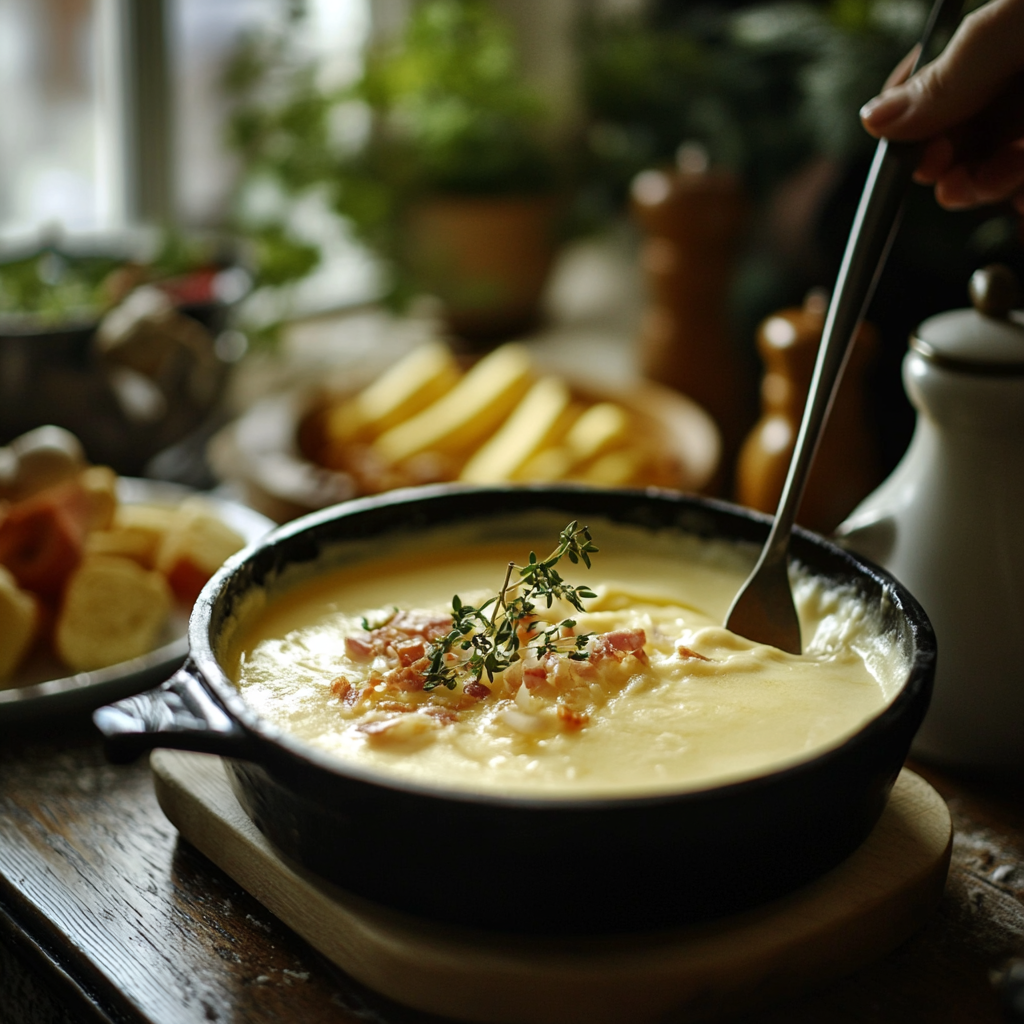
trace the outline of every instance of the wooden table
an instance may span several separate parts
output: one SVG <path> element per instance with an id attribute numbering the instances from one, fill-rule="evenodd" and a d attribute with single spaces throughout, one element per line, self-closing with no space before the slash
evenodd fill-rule
<path id="1" fill-rule="evenodd" d="M 435 1019 L 400 1007 L 359 986 L 314 951 L 177 834 L 156 805 L 147 764 L 119 767 L 107 765 L 89 721 L 69 721 L 43 735 L 24 728 L 0 736 L 0 1020 L 5 1024 L 95 1021 L 143 1024 L 206 1024 L 211 1021 L 408 1024 Z M 1024 954 L 1024 786 L 971 783 L 913 765 L 948 799 L 957 833 L 950 877 L 940 910 L 923 930 L 891 955 L 852 976 L 798 1000 L 745 1019 L 750 1024 L 858 1023 L 984 1024 L 1006 1020 L 991 975 Z"/>

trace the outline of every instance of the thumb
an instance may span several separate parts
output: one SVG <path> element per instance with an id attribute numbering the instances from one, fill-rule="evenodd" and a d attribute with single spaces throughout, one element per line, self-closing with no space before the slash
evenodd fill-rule
<path id="1" fill-rule="evenodd" d="M 928 139 L 970 118 L 986 107 L 1024 66 L 1024 0 L 992 0 L 966 17 L 942 54 L 906 81 L 888 88 L 861 109 L 861 119 L 867 131 L 877 137 L 910 141 Z"/>

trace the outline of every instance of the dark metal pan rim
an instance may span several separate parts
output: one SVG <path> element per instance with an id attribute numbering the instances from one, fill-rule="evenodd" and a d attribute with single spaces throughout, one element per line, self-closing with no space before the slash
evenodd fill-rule
<path id="1" fill-rule="evenodd" d="M 915 600 L 884 570 L 808 531 L 795 529 L 798 540 L 837 559 L 854 573 L 881 588 L 905 616 L 914 635 L 914 659 L 904 683 L 890 703 L 840 743 L 803 760 L 771 772 L 703 788 L 617 796 L 574 797 L 504 794 L 416 783 L 348 763 L 316 749 L 262 718 L 247 704 L 219 664 L 209 629 L 212 610 L 228 579 L 259 550 L 280 544 L 332 522 L 414 501 L 419 504 L 456 495 L 529 495 L 538 500 L 530 510 L 544 510 L 541 498 L 557 495 L 599 496 L 627 500 L 666 499 L 680 507 L 738 517 L 767 530 L 772 517 L 713 499 L 695 498 L 656 488 L 609 492 L 581 485 L 509 487 L 470 487 L 463 485 L 439 485 L 431 487 L 411 488 L 352 501 L 308 514 L 280 527 L 231 558 L 206 586 L 193 612 L 189 631 L 192 656 L 205 685 L 231 718 L 270 750 L 282 752 L 290 759 L 317 768 L 338 779 L 428 799 L 520 810 L 561 811 L 633 808 L 696 804 L 736 797 L 774 787 L 806 773 L 816 773 L 845 758 L 851 752 L 873 743 L 894 721 L 916 705 L 921 689 L 927 685 L 935 662 L 934 636 L 920 629 L 925 614 Z M 270 757 L 256 761 L 270 767 Z M 494 515 L 507 514 L 508 510 L 496 508 Z"/>

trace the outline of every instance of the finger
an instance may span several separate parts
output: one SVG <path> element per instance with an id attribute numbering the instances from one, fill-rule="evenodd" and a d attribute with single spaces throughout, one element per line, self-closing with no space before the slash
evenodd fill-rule
<path id="1" fill-rule="evenodd" d="M 926 139 L 971 117 L 988 104 L 1024 65 L 1024 50 L 1019 42 L 1024 36 L 1024 5 L 1016 0 L 991 0 L 964 19 L 943 53 L 904 83 L 890 87 L 862 108 L 861 115 L 865 128 L 873 135 L 902 140 Z"/>
<path id="2" fill-rule="evenodd" d="M 972 175 L 974 191 L 980 202 L 1000 202 L 1010 197 L 1024 185 L 1024 144 L 1018 143 L 998 150 L 993 156 L 976 167 Z"/>
<path id="3" fill-rule="evenodd" d="M 966 209 L 977 204 L 978 200 L 971 177 L 966 167 L 961 164 L 957 164 L 939 178 L 935 185 L 935 197 L 940 206 L 950 210 Z"/>
<path id="4" fill-rule="evenodd" d="M 921 184 L 934 185 L 957 164 L 965 168 L 972 183 L 975 202 L 1001 201 L 1016 189 L 1016 180 L 1024 148 L 1024 76 L 1017 75 L 1007 90 L 982 113 L 968 122 L 929 140 L 925 145 L 913 178 Z"/>
<path id="5" fill-rule="evenodd" d="M 955 161 L 955 147 L 949 136 L 941 135 L 927 142 L 913 177 L 917 183 L 929 185 L 934 184 L 942 175 L 948 171 Z"/>
<path id="6" fill-rule="evenodd" d="M 921 49 L 921 44 L 916 44 L 911 50 L 897 65 L 884 83 L 883 90 L 888 89 L 901 84 L 908 78 L 919 53 Z"/>

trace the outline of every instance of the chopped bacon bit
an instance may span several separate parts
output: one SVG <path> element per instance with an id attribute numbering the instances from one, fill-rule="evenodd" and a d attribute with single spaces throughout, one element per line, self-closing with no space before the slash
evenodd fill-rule
<path id="1" fill-rule="evenodd" d="M 523 666 L 523 681 L 529 690 L 537 689 L 547 681 L 548 670 L 542 662 Z"/>
<path id="2" fill-rule="evenodd" d="M 701 654 L 682 644 L 677 644 L 676 650 L 680 657 L 685 660 L 694 659 L 704 661 L 712 660 Z"/>
<path id="3" fill-rule="evenodd" d="M 418 710 L 416 706 L 393 700 L 382 700 L 375 703 L 375 708 L 382 711 L 404 713 Z"/>
<path id="4" fill-rule="evenodd" d="M 346 653 L 352 660 L 365 662 L 376 656 L 382 656 L 392 663 L 397 663 L 402 667 L 408 667 L 424 657 L 428 643 L 447 633 L 451 626 L 451 618 L 434 616 L 413 612 L 399 612 L 386 624 L 372 630 L 367 634 L 357 634 L 345 640 Z"/>
<path id="5" fill-rule="evenodd" d="M 517 634 L 519 641 L 521 647 L 526 648 L 535 637 L 534 626 L 538 620 L 535 616 L 534 618 L 525 618 L 520 621 L 517 627 Z"/>
<path id="6" fill-rule="evenodd" d="M 416 714 L 398 716 L 382 720 L 378 719 L 360 724 L 356 728 L 365 734 L 369 741 L 402 741 L 422 734 L 426 731 L 435 727 L 431 719 L 424 715 Z"/>
<path id="7" fill-rule="evenodd" d="M 458 719 L 458 715 L 456 710 L 439 706 L 431 706 L 424 709 L 425 714 L 445 725 L 454 724 Z"/>
<path id="8" fill-rule="evenodd" d="M 362 691 L 343 676 L 338 676 L 330 685 L 331 692 L 344 704 L 350 708 L 355 706 L 360 700 L 362 695 Z"/>
<path id="9" fill-rule="evenodd" d="M 648 658 L 643 648 L 646 641 L 646 634 L 642 628 L 627 630 L 617 630 L 598 636 L 593 643 L 590 660 L 595 662 L 610 657 L 620 661 L 631 655 L 635 657 L 643 664 L 648 664 Z"/>
<path id="10" fill-rule="evenodd" d="M 516 690 L 523 680 L 523 664 L 521 660 L 512 664 L 503 674 L 503 681 L 505 688 Z"/>
<path id="11" fill-rule="evenodd" d="M 570 672 L 573 677 L 582 680 L 587 680 L 594 679 L 597 675 L 597 666 L 596 662 L 600 660 L 600 656 L 595 652 L 591 652 L 590 656 L 586 660 L 573 662 L 570 667 Z"/>
<path id="12" fill-rule="evenodd" d="M 382 735 L 397 724 L 397 720 L 393 719 L 377 720 L 360 723 L 356 728 L 370 736 L 377 736 Z"/>
<path id="13" fill-rule="evenodd" d="M 468 696 L 478 699 L 482 699 L 490 695 L 491 689 L 478 680 L 473 680 L 464 686 L 463 691 Z"/>
<path id="14" fill-rule="evenodd" d="M 580 729 L 589 722 L 589 715 L 575 711 L 563 704 L 559 704 L 557 708 L 557 715 L 559 720 L 567 730 L 572 731 Z"/>
<path id="15" fill-rule="evenodd" d="M 422 690 L 425 684 L 426 672 L 429 667 L 428 659 L 423 658 L 412 664 L 400 667 L 386 674 L 384 678 L 389 688 L 405 691 L 413 691 Z"/>
<path id="16" fill-rule="evenodd" d="M 426 644 L 423 640 L 411 640 L 404 643 L 395 644 L 395 648 L 399 663 L 403 667 L 407 667 L 424 658 Z"/>
<path id="17" fill-rule="evenodd" d="M 639 629 L 613 631 L 602 635 L 599 639 L 611 649 L 628 653 L 635 653 L 643 648 L 646 641 L 646 635 L 644 629 Z"/>
<path id="18" fill-rule="evenodd" d="M 371 660 L 374 654 L 374 649 L 370 641 L 371 637 L 365 634 L 361 636 L 354 635 L 345 637 L 344 643 L 346 656 L 355 661 L 366 661 Z"/>
<path id="19" fill-rule="evenodd" d="M 450 630 L 452 623 L 451 616 L 431 616 L 427 614 L 410 611 L 401 611 L 384 627 L 409 636 L 418 636 L 428 641 L 432 641 L 445 634 Z"/>

